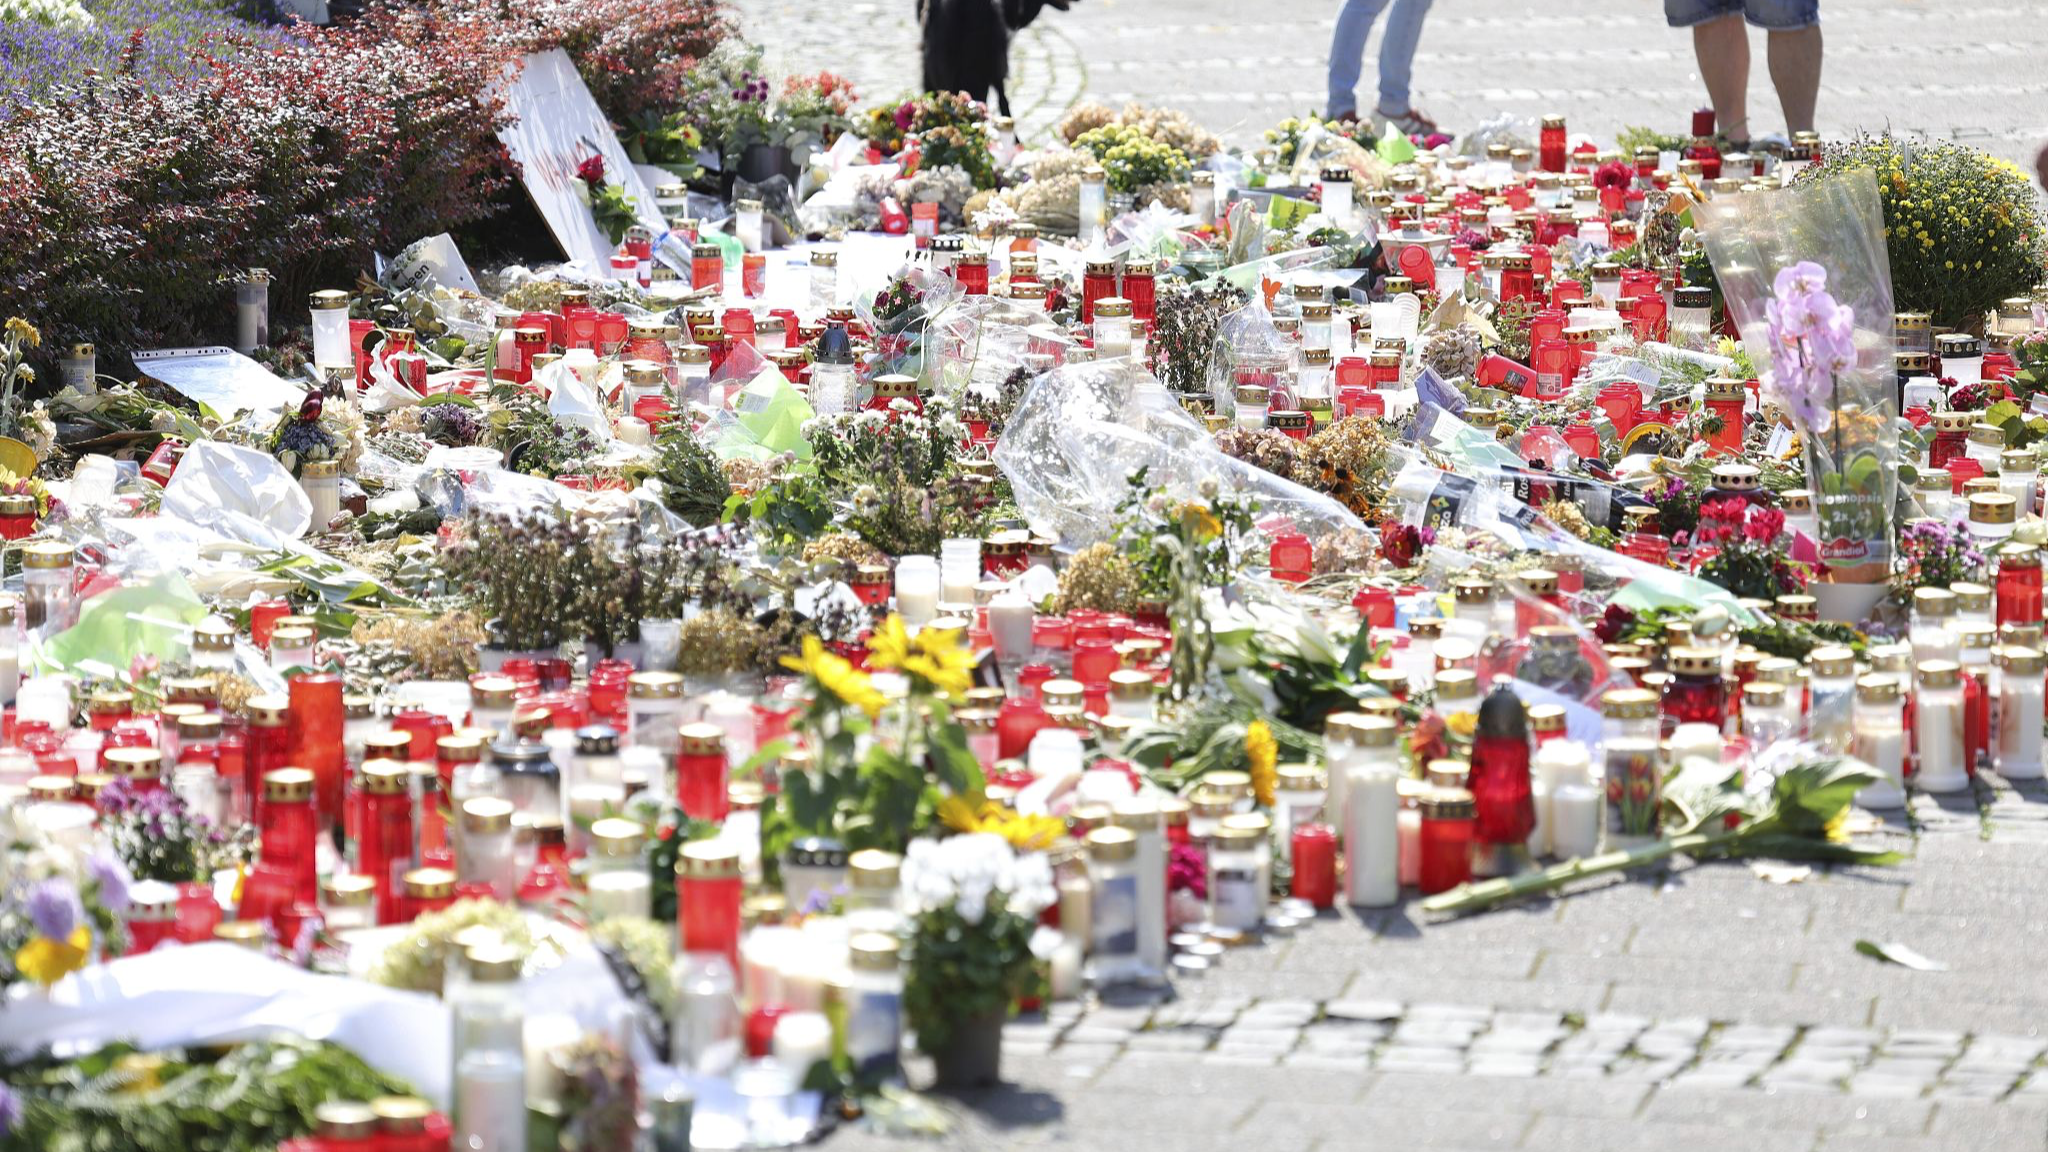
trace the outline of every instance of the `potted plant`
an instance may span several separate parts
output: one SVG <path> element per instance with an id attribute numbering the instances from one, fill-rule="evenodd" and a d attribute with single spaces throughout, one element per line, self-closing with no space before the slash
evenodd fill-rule
<path id="1" fill-rule="evenodd" d="M 1040 911 L 1056 899 L 1051 870 L 1044 853 L 1018 854 L 1001 835 L 975 832 L 942 840 L 922 839 L 911 842 L 902 867 L 902 885 L 914 907 L 904 999 L 907 1020 L 917 1034 L 919 1047 L 933 1058 L 939 1088 L 967 1088 L 996 1084 L 999 1075 L 1001 1031 L 1013 1002 L 1028 990 L 1036 969 L 1030 945 Z"/>
<path id="2" fill-rule="evenodd" d="M 569 632 L 576 592 L 568 559 L 576 541 L 565 517 L 548 514 L 531 514 L 519 517 L 474 513 L 444 546 L 442 562 L 452 585 L 470 588 L 485 619 L 486 640 L 479 648 L 480 669 L 493 673 L 512 657 L 555 657 Z"/>

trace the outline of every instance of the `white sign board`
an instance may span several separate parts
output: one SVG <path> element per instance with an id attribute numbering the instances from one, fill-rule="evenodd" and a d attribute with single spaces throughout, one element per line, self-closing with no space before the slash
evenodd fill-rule
<path id="1" fill-rule="evenodd" d="M 499 135 L 522 170 L 522 181 L 566 256 L 593 271 L 609 274 L 609 257 L 616 248 L 598 225 L 579 191 L 578 165 L 594 154 L 603 155 L 607 181 L 620 185 L 637 210 L 639 221 L 658 234 L 665 229 L 650 188 L 641 178 L 565 51 L 557 49 L 528 56 L 506 90 L 507 106 L 517 120 Z"/>
<path id="2" fill-rule="evenodd" d="M 282 379 L 251 358 L 227 347 L 209 347 L 139 351 L 132 356 L 139 370 L 193 400 L 205 404 L 223 420 L 230 420 L 237 412 L 248 410 L 274 416 L 288 407 L 296 408 L 304 399 L 308 386 Z"/>

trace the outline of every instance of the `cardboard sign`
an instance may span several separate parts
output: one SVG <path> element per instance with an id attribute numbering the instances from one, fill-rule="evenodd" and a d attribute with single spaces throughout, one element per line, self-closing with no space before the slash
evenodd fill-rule
<path id="1" fill-rule="evenodd" d="M 518 119 L 499 136 L 521 168 L 522 181 L 566 256 L 595 272 L 609 275 L 609 257 L 616 247 L 595 221 L 590 207 L 584 200 L 576 173 L 579 164 L 594 154 L 603 156 L 607 181 L 620 186 L 633 204 L 640 223 L 658 234 L 665 229 L 652 192 L 632 163 L 565 51 L 557 49 L 529 56 L 505 89 L 508 109 Z"/>
<path id="2" fill-rule="evenodd" d="M 476 282 L 453 239 L 446 232 L 414 241 L 387 263 L 380 259 L 379 278 L 381 283 L 396 293 L 439 287 L 473 293 L 478 291 Z"/>

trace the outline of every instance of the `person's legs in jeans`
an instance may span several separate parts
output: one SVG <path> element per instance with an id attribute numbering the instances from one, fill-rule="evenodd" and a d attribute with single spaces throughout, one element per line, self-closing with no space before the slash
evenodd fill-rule
<path id="1" fill-rule="evenodd" d="M 1785 116 L 1788 132 L 1812 130 L 1822 62 L 1822 35 L 1819 23 L 1818 0 L 1747 0 L 1748 20 L 1767 30 L 1767 49 L 1769 70 Z"/>
<path id="2" fill-rule="evenodd" d="M 1326 115 L 1331 119 L 1357 112 L 1356 91 L 1361 73 L 1363 52 L 1372 27 L 1388 0 L 1346 0 L 1337 20 L 1330 52 L 1328 72 L 1328 100 Z M 1381 77 L 1384 83 L 1384 59 Z"/>
<path id="3" fill-rule="evenodd" d="M 1379 59 L 1379 97 L 1377 109 L 1384 116 L 1399 119 L 1411 111 L 1410 86 L 1413 60 L 1425 20 L 1434 0 L 1394 0 Z"/>
<path id="4" fill-rule="evenodd" d="M 1747 32 L 1743 19 L 1743 0 L 1664 0 L 1668 24 L 1674 27 L 1689 27 L 1692 31 L 1698 66 L 1716 114 L 1717 128 L 1724 137 L 1739 143 L 1748 140 L 1746 97 L 1750 58 Z"/>

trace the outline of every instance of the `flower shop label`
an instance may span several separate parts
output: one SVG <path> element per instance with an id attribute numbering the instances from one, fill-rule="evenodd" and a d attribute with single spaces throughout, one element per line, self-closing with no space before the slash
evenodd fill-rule
<path id="1" fill-rule="evenodd" d="M 609 275 L 609 258 L 615 248 L 580 193 L 577 166 L 594 155 L 603 156 L 607 177 L 621 185 L 641 224 L 658 234 L 666 229 L 651 193 L 564 50 L 555 49 L 529 56 L 503 86 L 508 108 L 517 119 L 499 135 L 521 170 L 521 180 L 566 256 L 598 274 Z"/>

